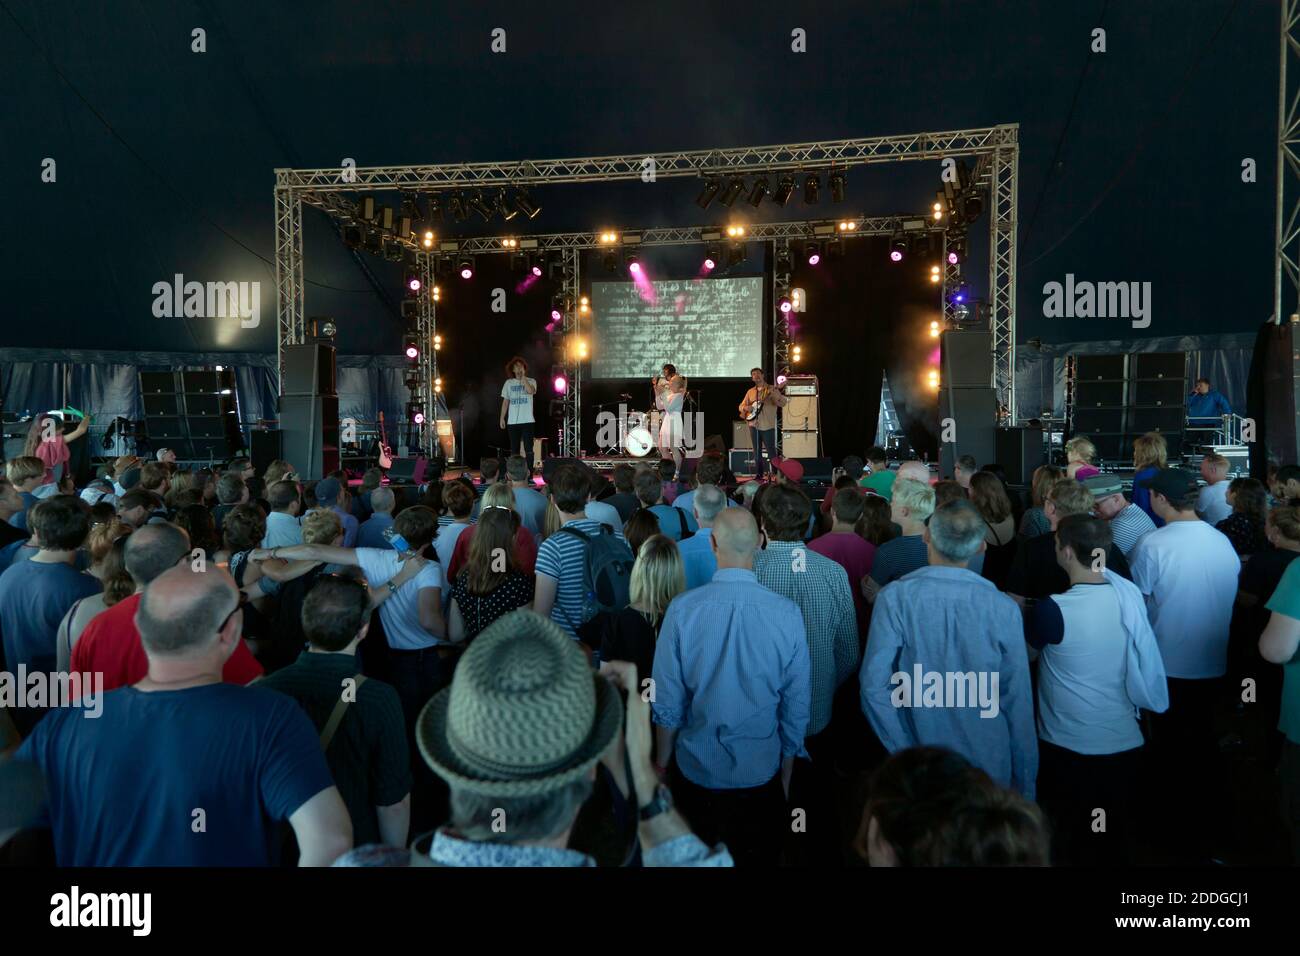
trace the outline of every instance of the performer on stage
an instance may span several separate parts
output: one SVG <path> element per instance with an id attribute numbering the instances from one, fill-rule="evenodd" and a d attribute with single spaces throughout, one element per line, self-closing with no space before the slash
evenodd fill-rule
<path id="1" fill-rule="evenodd" d="M 776 456 L 776 439 L 777 409 L 786 406 L 788 399 L 780 390 L 767 384 L 762 368 L 753 368 L 750 375 L 754 385 L 746 393 L 739 407 L 742 418 L 748 419 L 751 444 L 755 457 L 755 473 L 760 480 L 765 475 L 765 466 L 762 452 L 765 447 L 770 458 Z"/>
<path id="2" fill-rule="evenodd" d="M 679 375 L 674 365 L 665 363 L 660 376 L 652 378 L 656 406 L 662 413 L 658 443 L 661 457 L 666 460 L 672 458 L 676 468 L 674 480 L 680 480 L 683 461 L 683 407 L 687 382 L 684 376 Z"/>
<path id="3" fill-rule="evenodd" d="M 71 455 L 66 444 L 80 438 L 86 434 L 92 420 L 91 416 L 83 414 L 76 428 L 65 436 L 62 431 L 62 421 L 51 415 L 36 415 L 33 419 L 25 444 L 24 455 L 40 458 L 47 466 L 41 487 L 54 486 L 47 492 L 51 494 L 57 489 L 57 484 L 67 470 Z M 73 412 L 73 409 L 64 409 L 63 412 Z"/>
<path id="4" fill-rule="evenodd" d="M 537 389 L 537 382 L 526 375 L 528 368 L 526 361 L 521 356 L 514 356 L 506 363 L 506 374 L 511 377 L 504 384 L 501 392 L 502 402 L 500 417 L 500 427 L 508 431 L 510 454 L 523 454 L 531 473 L 534 461 L 533 452 L 535 425 L 533 406 L 533 397 Z"/>

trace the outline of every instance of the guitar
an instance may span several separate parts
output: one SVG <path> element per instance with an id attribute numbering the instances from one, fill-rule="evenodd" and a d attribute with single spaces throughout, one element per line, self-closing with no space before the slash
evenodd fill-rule
<path id="1" fill-rule="evenodd" d="M 386 470 L 391 468 L 393 463 L 391 447 L 387 444 L 384 416 L 384 412 L 378 411 L 378 422 L 380 433 L 378 464 L 380 468 Z"/>
<path id="2" fill-rule="evenodd" d="M 769 396 L 772 390 L 771 386 L 764 386 L 759 394 L 759 398 L 750 404 L 749 409 L 745 416 L 745 421 L 750 422 L 756 420 L 762 412 L 766 400 Z"/>

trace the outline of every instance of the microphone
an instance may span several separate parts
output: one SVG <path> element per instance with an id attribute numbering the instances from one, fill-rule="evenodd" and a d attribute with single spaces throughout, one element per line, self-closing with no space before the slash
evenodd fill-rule
<path id="1" fill-rule="evenodd" d="M 633 397 L 627 393 L 621 393 L 619 397 L 622 399 L 630 401 Z"/>

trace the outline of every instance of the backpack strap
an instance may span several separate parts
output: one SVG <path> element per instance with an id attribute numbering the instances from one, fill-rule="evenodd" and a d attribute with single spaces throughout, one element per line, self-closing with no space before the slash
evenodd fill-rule
<path id="1" fill-rule="evenodd" d="M 673 508 L 678 513 L 680 526 L 680 534 L 682 539 L 686 538 L 689 530 L 686 520 L 685 512 L 679 508 Z"/>
<path id="2" fill-rule="evenodd" d="M 346 712 L 349 702 L 345 697 L 340 696 L 320 736 L 322 751 L 327 751 L 330 744 Z M 357 674 L 355 678 L 355 687 L 358 693 L 361 686 L 367 679 L 365 675 Z"/>

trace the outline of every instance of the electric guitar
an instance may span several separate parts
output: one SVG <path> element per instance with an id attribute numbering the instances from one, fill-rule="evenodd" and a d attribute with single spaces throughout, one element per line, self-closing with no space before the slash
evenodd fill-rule
<path id="1" fill-rule="evenodd" d="M 749 409 L 745 416 L 745 421 L 750 422 L 756 420 L 762 412 L 766 398 L 770 395 L 772 388 L 769 386 L 764 386 L 759 398 L 749 405 Z"/>
<path id="2" fill-rule="evenodd" d="M 378 411 L 378 422 L 380 433 L 378 464 L 380 468 L 386 470 L 391 468 L 393 463 L 391 447 L 387 444 L 384 416 L 384 412 Z"/>

